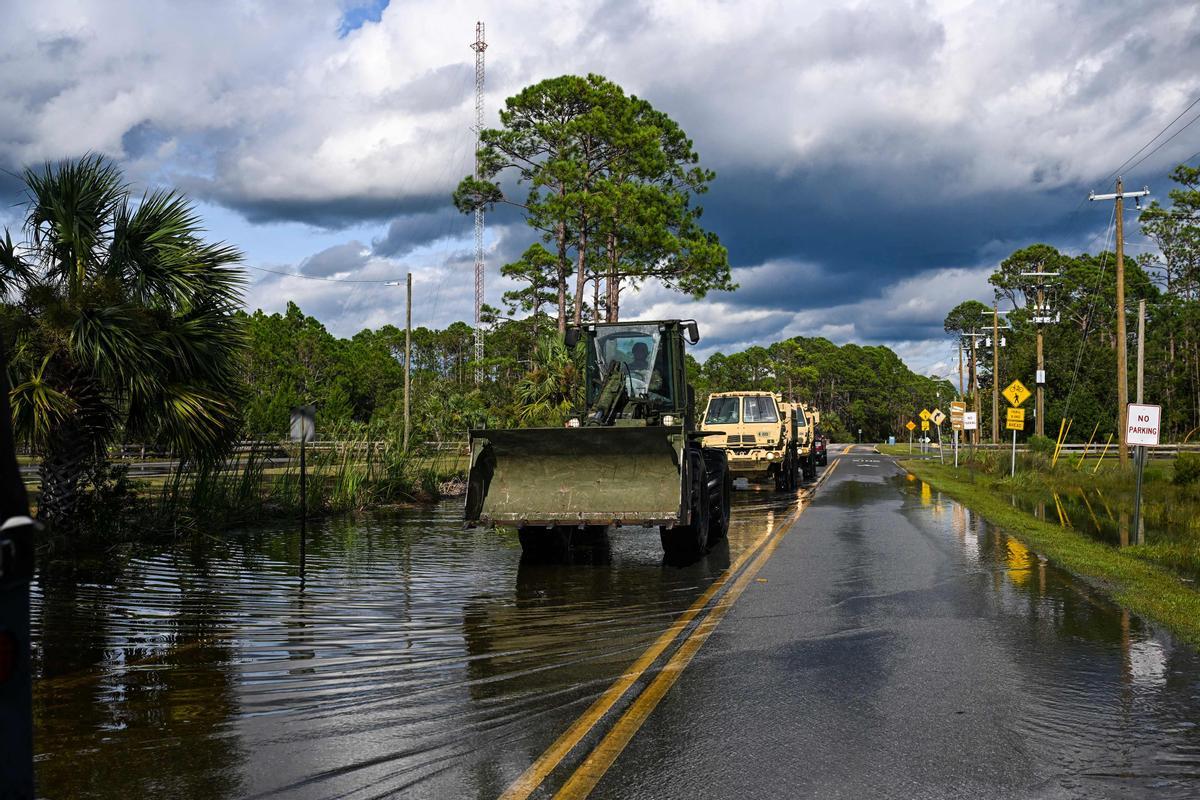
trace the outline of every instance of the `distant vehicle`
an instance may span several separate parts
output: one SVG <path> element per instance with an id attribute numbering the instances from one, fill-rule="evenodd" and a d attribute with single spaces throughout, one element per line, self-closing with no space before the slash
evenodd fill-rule
<path id="1" fill-rule="evenodd" d="M 755 479 L 772 478 L 778 491 L 796 490 L 802 477 L 811 477 L 815 474 L 811 454 L 811 423 L 806 416 L 804 404 L 785 403 L 780 395 L 764 391 L 735 391 L 710 394 L 701 428 L 706 435 L 706 444 L 724 449 L 728 457 L 729 469 L 733 476 Z"/>
<path id="2" fill-rule="evenodd" d="M 817 427 L 820 421 L 820 412 L 803 403 L 797 403 L 798 449 L 800 463 L 804 478 L 809 481 L 816 477 L 817 458 L 815 448 Z"/>
<path id="3" fill-rule="evenodd" d="M 814 440 L 813 449 L 815 463 L 819 466 L 826 466 L 828 463 L 828 441 L 824 434 L 818 429 Z"/>
<path id="4" fill-rule="evenodd" d="M 586 406 L 565 427 L 470 431 L 471 458 L 465 506 L 466 525 L 498 524 L 515 526 L 524 552 L 553 556 L 566 551 L 574 535 L 593 536 L 611 525 L 659 526 L 662 547 L 672 558 L 687 559 L 706 552 L 710 544 L 725 536 L 729 525 L 731 480 L 724 451 L 706 446 L 695 425 L 692 388 L 687 382 L 684 339 L 695 345 L 700 336 L 695 321 L 659 321 L 593 324 L 567 330 L 567 345 L 573 347 L 581 337 L 586 341 Z"/>

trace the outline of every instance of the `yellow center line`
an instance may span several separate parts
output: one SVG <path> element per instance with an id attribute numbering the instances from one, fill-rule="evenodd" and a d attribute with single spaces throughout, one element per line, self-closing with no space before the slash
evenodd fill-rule
<path id="1" fill-rule="evenodd" d="M 559 791 L 555 796 L 556 800 L 569 800 L 586 797 L 596 785 L 647 719 L 733 605 L 772 555 L 790 528 L 790 523 L 802 512 L 803 506 L 791 518 L 778 536 L 772 537 L 752 564 L 739 576 L 725 596 L 720 599 L 709 614 L 683 643 L 647 688 L 641 693 Z M 822 476 L 821 483 L 831 474 L 839 462 L 834 462 Z"/>
<path id="2" fill-rule="evenodd" d="M 764 533 L 731 564 L 706 591 L 665 630 L 630 666 L 564 733 L 500 795 L 500 800 L 525 800 L 602 718 L 704 608 L 712 598 L 770 537 L 789 526 L 803 509 L 802 505 L 776 527 Z M 826 469 L 812 491 L 821 485 L 832 471 L 832 467 Z"/>

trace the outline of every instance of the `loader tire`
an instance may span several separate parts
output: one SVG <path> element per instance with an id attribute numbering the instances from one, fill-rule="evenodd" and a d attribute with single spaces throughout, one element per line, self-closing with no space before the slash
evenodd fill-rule
<path id="1" fill-rule="evenodd" d="M 691 563 L 705 554 L 708 549 L 708 541 L 710 500 L 704 459 L 699 449 L 691 449 L 689 453 L 690 478 L 689 483 L 689 507 L 691 511 L 691 518 L 689 524 L 670 527 L 664 526 L 660 527 L 660 539 L 665 554 L 668 560 L 677 563 Z"/>
<path id="2" fill-rule="evenodd" d="M 522 558 L 532 562 L 545 563 L 554 563 L 565 562 L 569 556 L 572 534 L 571 527 L 560 527 L 529 526 L 517 528 L 518 538 L 522 548 Z"/>
<path id="3" fill-rule="evenodd" d="M 728 469 L 723 469 L 719 487 L 718 497 L 710 498 L 710 512 L 708 542 L 710 546 L 726 538 L 728 534 L 731 512 L 732 486 L 732 477 Z"/>

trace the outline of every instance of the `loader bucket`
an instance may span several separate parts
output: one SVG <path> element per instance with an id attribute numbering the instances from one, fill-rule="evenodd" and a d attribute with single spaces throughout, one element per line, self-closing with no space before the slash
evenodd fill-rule
<path id="1" fill-rule="evenodd" d="M 682 487 L 679 456 L 685 441 L 682 426 L 656 427 L 601 427 L 480 430 L 471 432 L 471 465 L 468 481 L 465 515 L 468 524 L 545 525 L 673 524 L 681 521 Z"/>

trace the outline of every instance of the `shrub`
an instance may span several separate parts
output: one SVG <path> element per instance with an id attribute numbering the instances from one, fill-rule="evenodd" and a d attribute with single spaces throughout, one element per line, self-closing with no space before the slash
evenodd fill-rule
<path id="1" fill-rule="evenodd" d="M 1055 441 L 1046 436 L 1036 434 L 1029 437 L 1027 441 L 1027 447 L 1031 453 L 1052 457 L 1056 446 Z"/>
<path id="2" fill-rule="evenodd" d="M 1200 454 L 1187 452 L 1179 453 L 1174 463 L 1173 483 L 1177 485 L 1191 485 L 1200 480 Z"/>

